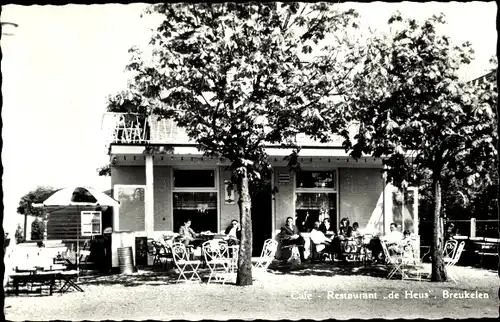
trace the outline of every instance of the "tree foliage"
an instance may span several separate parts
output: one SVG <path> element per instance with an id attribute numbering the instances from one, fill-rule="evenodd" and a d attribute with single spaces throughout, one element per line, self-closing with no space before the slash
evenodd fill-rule
<path id="1" fill-rule="evenodd" d="M 58 190 L 52 187 L 39 186 L 36 189 L 29 192 L 21 198 L 17 211 L 19 214 L 32 216 L 37 217 L 43 217 L 45 214 L 45 210 L 42 208 L 34 208 L 32 204 L 41 203 L 54 193 L 54 192 Z"/>
<path id="2" fill-rule="evenodd" d="M 99 176 L 111 176 L 111 164 L 109 164 L 101 167 L 96 170 Z"/>
<path id="3" fill-rule="evenodd" d="M 352 10 L 341 12 L 331 3 L 209 3 L 175 4 L 155 4 L 147 12 L 161 15 L 163 20 L 151 39 L 152 56 L 149 60 L 136 49 L 131 49 L 132 59 L 127 69 L 134 75 L 126 92 L 111 100 L 113 110 L 125 102 L 131 102 L 141 109 L 175 120 L 199 146 L 206 155 L 224 157 L 230 161 L 234 180 L 238 190 L 242 229 L 242 237 L 238 267 L 238 285 L 251 285 L 251 229 L 249 183 L 260 179 L 262 171 L 267 171 L 269 167 L 264 147 L 267 142 L 296 148 L 295 135 L 302 132 L 322 141 L 330 140 L 331 129 L 342 127 L 344 120 L 339 97 L 348 92 L 350 77 L 359 60 L 359 49 L 356 42 L 346 37 L 347 29 L 356 28 L 357 14 Z"/>
<path id="4" fill-rule="evenodd" d="M 441 187 L 457 180 L 470 186 L 491 183 L 490 166 L 496 167 L 497 141 L 495 106 L 497 99 L 495 84 L 491 82 L 475 85 L 461 80 L 456 72 L 460 67 L 471 62 L 473 51 L 469 43 L 458 46 L 453 45 L 448 37 L 437 33 L 435 28 L 444 22 L 444 16 L 434 16 L 421 24 L 414 19 L 405 19 L 397 12 L 388 22 L 393 28 L 391 35 L 373 35 L 367 46 L 363 72 L 357 73 L 354 80 L 355 88 L 348 100 L 351 107 L 348 119 L 359 123 L 359 131 L 353 143 L 346 134 L 345 148 L 352 149 L 351 156 L 358 157 L 365 153 L 384 158 L 388 180 L 400 187 L 409 184 L 420 184 L 426 182 L 432 185 L 434 201 L 433 280 L 445 280 L 446 276 L 442 260 L 441 193 Z"/>

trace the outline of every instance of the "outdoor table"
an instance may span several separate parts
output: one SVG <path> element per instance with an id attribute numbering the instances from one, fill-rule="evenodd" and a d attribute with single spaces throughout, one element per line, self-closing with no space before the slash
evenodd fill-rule
<path id="1" fill-rule="evenodd" d="M 199 239 L 203 240 L 204 241 L 213 240 L 215 236 L 215 234 L 211 233 L 200 233 L 199 235 Z"/>
<path id="2" fill-rule="evenodd" d="M 59 291 L 62 293 L 66 291 L 71 287 L 83 293 L 83 290 L 72 279 L 77 276 L 78 272 L 76 271 L 63 271 L 66 269 L 66 265 L 62 265 L 54 264 L 56 265 L 44 266 L 22 267 L 16 267 L 16 273 L 11 275 L 15 290 L 15 294 L 19 296 L 19 286 L 20 282 L 43 282 L 49 282 L 49 294 L 52 295 L 55 282 L 55 280 L 64 280 L 64 284 Z"/>
<path id="3" fill-rule="evenodd" d="M 53 291 L 53 287 L 57 278 L 58 273 L 54 271 L 50 271 L 46 272 L 42 271 L 37 272 L 34 268 L 32 271 L 26 272 L 17 272 L 11 275 L 15 290 L 15 294 L 19 296 L 19 285 L 21 281 L 25 283 L 30 282 L 30 283 L 37 282 L 49 282 L 49 294 L 52 295 Z"/>

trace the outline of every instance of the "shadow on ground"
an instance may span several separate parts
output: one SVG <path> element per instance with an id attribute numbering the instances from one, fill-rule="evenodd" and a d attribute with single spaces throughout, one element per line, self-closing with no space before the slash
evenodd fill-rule
<path id="1" fill-rule="evenodd" d="M 287 263 L 283 263 L 275 260 L 269 268 L 272 273 L 277 274 L 286 274 L 300 276 L 327 276 L 346 275 L 351 276 L 355 275 L 360 276 L 366 276 L 386 278 L 388 273 L 386 266 L 375 264 L 366 265 L 355 263 L 348 263 L 344 264 L 339 262 L 325 262 L 315 263 L 308 262 L 301 265 L 293 266 Z"/>
<path id="2" fill-rule="evenodd" d="M 134 274 L 93 274 L 86 276 L 80 278 L 80 283 L 84 285 L 96 285 L 100 286 L 105 285 L 120 285 L 128 287 L 147 285 L 161 285 L 176 284 L 179 276 L 177 270 L 171 269 L 166 271 L 160 270 L 153 270 L 150 268 L 145 268 Z M 203 281 L 208 278 L 208 269 L 206 273 L 204 270 L 198 272 Z M 191 275 L 187 275 L 189 279 Z"/>
<path id="3" fill-rule="evenodd" d="M 279 275 L 310 276 L 333 276 L 337 275 L 360 276 L 370 276 L 378 278 L 386 278 L 388 273 L 387 268 L 383 265 L 367 265 L 352 263 L 345 264 L 324 262 L 322 263 L 313 263 L 309 262 L 298 266 L 292 266 L 289 264 L 284 264 L 279 261 L 274 261 L 269 268 L 268 272 L 272 274 Z M 176 284 L 178 277 L 178 271 L 172 269 L 165 271 L 158 269 L 144 268 L 137 273 L 131 274 L 96 274 L 80 277 L 80 283 L 84 285 L 122 285 L 128 287 L 146 285 L 161 285 Z M 209 269 L 201 269 L 199 272 L 203 282 L 207 281 L 209 273 Z M 227 282 L 226 284 L 232 284 Z"/>

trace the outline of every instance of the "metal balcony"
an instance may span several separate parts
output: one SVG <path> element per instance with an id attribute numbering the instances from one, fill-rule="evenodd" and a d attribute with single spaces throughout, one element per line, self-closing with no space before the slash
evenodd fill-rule
<path id="1" fill-rule="evenodd" d="M 144 115 L 128 113 L 105 113 L 102 119 L 101 128 L 106 138 L 106 147 L 108 150 L 111 144 L 130 145 L 169 144 L 191 144 L 196 142 L 189 139 L 184 129 L 180 127 L 171 119 L 161 119 L 156 115 L 144 116 Z M 343 139 L 336 135 L 332 136 L 331 142 L 325 143 L 321 143 L 314 140 L 304 134 L 298 134 L 296 138 L 296 142 L 303 147 L 323 147 L 321 148 L 341 147 Z M 349 129 L 353 138 L 357 131 L 357 125 Z"/>
<path id="2" fill-rule="evenodd" d="M 185 131 L 181 128 L 171 119 L 158 119 L 157 115 L 146 116 L 137 114 L 125 113 L 104 113 L 102 120 L 101 127 L 107 139 L 107 145 L 109 148 L 110 144 L 136 144 L 160 144 L 183 143 L 191 143 Z"/>

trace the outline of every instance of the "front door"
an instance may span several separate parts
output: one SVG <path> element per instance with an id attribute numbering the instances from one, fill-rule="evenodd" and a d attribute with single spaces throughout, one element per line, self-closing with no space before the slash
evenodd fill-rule
<path id="1" fill-rule="evenodd" d="M 272 197 L 271 178 L 267 178 L 263 183 L 252 187 L 250 190 L 252 205 L 251 213 L 252 219 L 253 245 L 253 249 L 252 256 L 256 257 L 261 255 L 262 248 L 265 240 L 271 238 L 272 222 Z"/>

